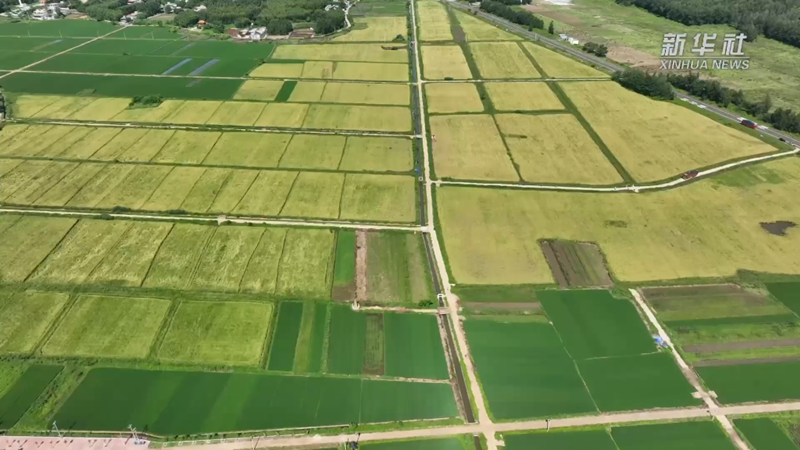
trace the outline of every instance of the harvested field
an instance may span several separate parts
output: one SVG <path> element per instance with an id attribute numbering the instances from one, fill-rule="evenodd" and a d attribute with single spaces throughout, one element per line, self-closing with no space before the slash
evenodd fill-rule
<path id="1" fill-rule="evenodd" d="M 241 86 L 234 96 L 234 100 L 248 100 L 271 101 L 275 99 L 284 83 L 283 81 L 255 80 L 246 80 Z"/>
<path id="2" fill-rule="evenodd" d="M 472 75 L 466 59 L 460 47 L 456 45 L 421 45 L 421 55 L 423 66 L 423 75 L 425 79 L 432 80 L 457 79 L 471 79 Z"/>
<path id="3" fill-rule="evenodd" d="M 492 117 L 488 115 L 454 115 L 450 116 L 430 116 L 430 122 L 433 147 L 433 157 L 436 176 L 445 179 L 500 181 L 518 181 L 519 177 L 509 157 L 503 141 Z"/>
<path id="4" fill-rule="evenodd" d="M 392 106 L 331 105 L 313 104 L 308 107 L 308 112 L 303 122 L 303 128 L 309 128 L 347 130 L 399 132 L 408 132 L 412 130 L 410 110 L 406 107 Z"/>
<path id="5" fill-rule="evenodd" d="M 471 83 L 442 83 L 440 84 L 427 84 L 425 87 L 425 95 L 428 102 L 427 109 L 429 113 L 483 112 L 484 108 L 475 85 Z"/>
<path id="6" fill-rule="evenodd" d="M 268 303 L 226 302 L 181 302 L 158 351 L 157 358 L 164 361 L 184 362 L 200 364 L 257 365 L 260 361 L 271 320 L 273 305 Z"/>
<path id="7" fill-rule="evenodd" d="M 522 44 L 547 75 L 552 78 L 592 78 L 597 77 L 608 78 L 608 75 L 600 71 L 554 51 L 547 49 L 540 45 L 529 42 L 525 42 Z"/>
<path id="8" fill-rule="evenodd" d="M 603 256 L 595 244 L 566 241 L 541 241 L 542 250 L 555 279 L 561 288 L 572 287 L 605 287 L 614 286 L 607 269 Z"/>
<path id="9" fill-rule="evenodd" d="M 453 36 L 451 30 L 451 26 L 446 7 L 441 3 L 434 1 L 417 1 L 418 27 L 421 41 L 453 41 Z"/>
<path id="10" fill-rule="evenodd" d="M 404 223 L 412 222 L 417 219 L 416 200 L 416 181 L 413 177 L 396 175 L 347 174 L 342 192 L 340 213 L 339 218 L 345 220 L 365 220 Z"/>
<path id="11" fill-rule="evenodd" d="M 434 295 L 430 279 L 430 273 L 425 258 L 423 244 L 419 234 L 396 232 L 368 233 L 366 249 L 367 297 L 371 303 L 417 303 L 422 300 L 432 299 Z"/>
<path id="12" fill-rule="evenodd" d="M 617 279 L 630 282 L 668 279 L 731 276 L 741 269 L 763 272 L 800 274 L 800 236 L 776 237 L 763 232 L 758 224 L 765 218 L 788 215 L 786 199 L 792 198 L 800 183 L 800 160 L 788 159 L 775 163 L 766 163 L 761 167 L 776 176 L 777 183 L 759 182 L 745 187 L 724 185 L 712 180 L 705 180 L 673 190 L 635 195 L 580 194 L 442 187 L 437 188 L 437 205 L 444 236 L 444 243 L 455 282 L 461 284 L 511 284 L 554 283 L 538 244 L 539 239 L 562 239 L 597 243 L 603 251 L 610 269 Z M 730 204 L 737 204 L 737 215 L 730 216 Z M 794 213 L 799 221 L 800 213 Z"/>
<path id="13" fill-rule="evenodd" d="M 80 295 L 53 334 L 41 349 L 41 353 L 46 356 L 72 356 L 118 358 L 146 358 L 170 306 L 170 301 L 157 299 Z"/>
<path id="14" fill-rule="evenodd" d="M 31 353 L 36 345 L 55 320 L 68 300 L 69 294 L 28 291 L 11 295 L 4 302 L 0 302 L 0 353 L 9 354 L 26 354 Z M 2 414 L 0 414 L 0 428 L 2 428 Z"/>
<path id="15" fill-rule="evenodd" d="M 361 137 L 349 136 L 347 140 L 343 155 L 338 169 L 351 171 L 386 172 L 409 172 L 413 168 L 414 160 L 411 140 L 403 138 Z"/>
<path id="16" fill-rule="evenodd" d="M 278 45 L 271 58 L 275 59 L 309 60 L 367 62 L 390 63 L 407 63 L 408 53 L 404 50 L 397 51 L 383 50 L 379 44 L 303 44 L 301 45 Z"/>
<path id="17" fill-rule="evenodd" d="M 677 105 L 653 100 L 628 90 L 615 83 L 572 82 L 559 84 L 609 148 L 637 181 L 654 181 L 672 177 L 692 169 L 696 169 L 736 158 L 774 152 L 775 148 L 755 138 Z"/>
<path id="18" fill-rule="evenodd" d="M 397 35 L 405 36 L 407 33 L 406 17 L 402 16 L 367 16 L 354 19 L 354 27 L 344 34 L 333 39 L 336 42 L 391 42 Z"/>
<path id="19" fill-rule="evenodd" d="M 489 82 L 484 84 L 492 103 L 497 111 L 531 111 L 554 110 L 564 110 L 564 106 L 548 85 L 548 83 L 536 82 Z"/>
<path id="20" fill-rule="evenodd" d="M 523 179 L 530 182 L 584 184 L 601 185 L 620 183 L 623 179 L 575 117 L 569 114 L 539 115 L 515 114 L 498 114 L 495 119 Z"/>
<path id="21" fill-rule="evenodd" d="M 732 450 L 736 448 L 720 426 L 716 422 L 709 421 L 699 421 L 616 427 L 612 428 L 611 434 L 620 450 L 680 450 L 694 448 L 706 450 Z"/>
<path id="22" fill-rule="evenodd" d="M 521 79 L 541 78 L 541 76 L 517 43 L 509 42 L 483 42 L 467 44 L 470 50 L 482 79 L 504 79 L 508 78 Z"/>
<path id="23" fill-rule="evenodd" d="M 664 321 L 688 321 L 710 319 L 791 314 L 790 310 L 765 296 L 745 290 L 734 284 L 700 286 L 643 288 L 642 291 L 648 301 L 656 311 L 660 319 Z"/>
<path id="24" fill-rule="evenodd" d="M 130 423 L 142 430 L 146 425 L 149 432 L 167 435 L 328 426 L 354 422 L 365 423 L 451 417 L 458 415 L 451 388 L 448 384 L 412 383 L 340 378 L 304 377 L 238 373 L 217 373 L 98 368 L 92 370 L 53 418 L 59 423 L 72 423 L 77 430 L 125 430 Z M 297 402 L 297 392 L 306 392 L 305 401 Z M 197 397 L 198 390 L 202 390 L 206 395 Z"/>
<path id="25" fill-rule="evenodd" d="M 269 356 L 268 370 L 283 371 L 292 371 L 294 366 L 295 354 L 304 308 L 302 303 L 296 302 L 281 302 L 278 315 Z"/>

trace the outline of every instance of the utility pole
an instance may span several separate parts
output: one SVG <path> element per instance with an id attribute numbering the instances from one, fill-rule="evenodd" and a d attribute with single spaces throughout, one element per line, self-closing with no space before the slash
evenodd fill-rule
<path id="1" fill-rule="evenodd" d="M 56 421 L 54 421 L 52 430 L 56 432 L 61 439 L 62 435 L 57 425 Z"/>
<path id="2" fill-rule="evenodd" d="M 139 440 L 136 429 L 131 423 L 130 425 L 129 423 L 128 428 L 131 432 L 134 439 L 134 444 L 136 445 L 139 441 Z"/>

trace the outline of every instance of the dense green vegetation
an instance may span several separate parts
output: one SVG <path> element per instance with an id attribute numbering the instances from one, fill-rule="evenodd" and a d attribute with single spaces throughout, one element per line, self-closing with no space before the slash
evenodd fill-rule
<path id="1" fill-rule="evenodd" d="M 739 429 L 754 450 L 797 450 L 798 448 L 784 430 L 774 421 L 768 418 L 760 418 L 756 419 L 738 419 L 734 421 L 734 425 Z"/>
<path id="2" fill-rule="evenodd" d="M 21 376 L 5 393 L 0 399 L 0 429 L 7 429 L 12 427 L 22 416 L 27 411 L 31 405 L 58 373 L 62 370 L 62 366 L 40 365 L 32 365 Z"/>
<path id="3" fill-rule="evenodd" d="M 316 34 L 328 34 L 345 26 L 344 14 L 341 10 L 343 4 L 326 0 L 242 0 L 234 2 L 227 0 L 189 0 L 187 4 L 187 9 L 178 14 L 173 22 L 180 27 L 188 27 L 197 24 L 199 20 L 204 20 L 211 26 L 222 32 L 226 26 L 234 26 L 244 28 L 253 25 L 267 27 L 269 34 L 279 35 L 291 32 L 293 27 L 292 23 L 305 23 L 312 22 Z M 325 12 L 324 8 L 329 4 L 337 4 L 340 8 Z M 195 12 L 192 8 L 203 4 L 208 9 Z"/>
<path id="4" fill-rule="evenodd" d="M 715 450 L 732 450 L 736 448 L 719 425 L 711 421 L 698 421 L 694 422 L 670 423 L 620 427 L 612 428 L 612 436 L 620 450 L 681 450 L 692 449 Z"/>
<path id="5" fill-rule="evenodd" d="M 719 24 L 728 24 L 747 34 L 750 39 L 755 39 L 756 34 L 762 34 L 769 38 L 800 48 L 800 4 L 795 0 L 762 0 L 757 2 L 748 0 L 616 0 L 617 4 L 634 5 L 645 9 L 656 15 L 688 25 Z"/>
<path id="6" fill-rule="evenodd" d="M 636 92 L 653 98 L 665 100 L 670 100 L 674 98 L 672 87 L 666 77 L 660 74 L 653 74 L 636 69 L 628 69 L 623 72 L 617 72 L 612 75 L 612 78 L 624 87 Z"/>
<path id="7" fill-rule="evenodd" d="M 525 26 L 531 29 L 535 28 L 540 29 L 544 29 L 544 21 L 540 18 L 529 12 L 524 10 L 513 9 L 503 2 L 491 0 L 483 0 L 480 5 L 480 9 L 486 12 L 503 18 L 511 22 Z M 512 4 L 518 4 L 516 1 Z"/>

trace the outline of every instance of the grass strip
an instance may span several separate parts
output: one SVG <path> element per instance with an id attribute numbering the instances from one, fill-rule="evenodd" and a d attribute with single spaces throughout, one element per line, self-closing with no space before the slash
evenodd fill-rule
<path id="1" fill-rule="evenodd" d="M 291 95 L 297 84 L 297 80 L 291 80 L 289 81 L 285 81 L 281 87 L 274 101 L 275 102 L 282 103 L 287 101 Z"/>
<path id="2" fill-rule="evenodd" d="M 280 306 L 280 310 L 268 365 L 268 370 L 290 371 L 293 369 L 296 349 L 303 311 L 303 304 L 296 302 L 282 302 Z"/>

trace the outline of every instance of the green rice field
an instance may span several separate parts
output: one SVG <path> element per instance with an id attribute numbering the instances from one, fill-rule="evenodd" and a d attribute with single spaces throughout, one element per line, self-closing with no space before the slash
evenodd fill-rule
<path id="1" fill-rule="evenodd" d="M 505 434 L 504 441 L 508 450 L 525 450 L 529 449 L 548 450 L 581 450 L 585 449 L 600 450 L 617 450 L 617 447 L 608 431 L 604 430 L 594 430 L 590 431 L 562 431 L 541 433 L 521 434 Z"/>
<path id="2" fill-rule="evenodd" d="M 700 367 L 696 367 L 695 369 L 710 389 L 715 391 L 721 403 L 738 403 L 762 401 L 783 401 L 789 399 L 800 399 L 800 387 L 796 381 L 800 375 L 800 361 L 783 362 L 727 365 Z"/>
<path id="3" fill-rule="evenodd" d="M 303 304 L 298 302 L 281 302 L 277 318 L 277 324 L 273 338 L 268 367 L 269 370 L 283 371 L 291 371 L 294 366 L 295 353 L 303 314 Z"/>
<path id="4" fill-rule="evenodd" d="M 0 430 L 11 428 L 22 416 L 39 396 L 62 369 L 62 366 L 36 364 L 29 366 L 13 384 L 0 397 Z"/>
<path id="5" fill-rule="evenodd" d="M 692 448 L 707 450 L 732 450 L 736 448 L 719 425 L 715 422 L 707 421 L 673 423 L 650 425 L 643 425 L 612 428 L 612 436 L 620 450 L 682 450 Z"/>
<path id="6" fill-rule="evenodd" d="M 399 441 L 376 443 L 364 443 L 359 446 L 370 450 L 465 450 L 462 440 L 458 438 L 452 437 L 450 438 L 427 439 L 417 440 Z"/>
<path id="7" fill-rule="evenodd" d="M 92 369 L 54 418 L 62 427 L 77 430 L 125 430 L 129 424 L 158 435 L 170 435 L 297 427 L 307 427 L 421 419 L 450 418 L 458 415 L 450 386 L 446 384 L 414 383 L 335 378 L 305 377 L 232 373 L 212 373 L 172 371 L 162 372 L 127 369 Z M 298 396 L 306 400 L 298 402 Z"/>
<path id="8" fill-rule="evenodd" d="M 750 419 L 738 419 L 734 420 L 734 425 L 744 437 L 754 450 L 796 450 L 799 448 L 792 440 L 785 430 L 776 422 L 768 418 L 754 418 Z"/>
<path id="9" fill-rule="evenodd" d="M 384 232 L 384 233 L 367 233 L 367 299 L 375 303 L 417 303 L 423 300 L 431 300 L 434 296 L 430 273 L 428 269 L 421 235 L 416 233 Z"/>

